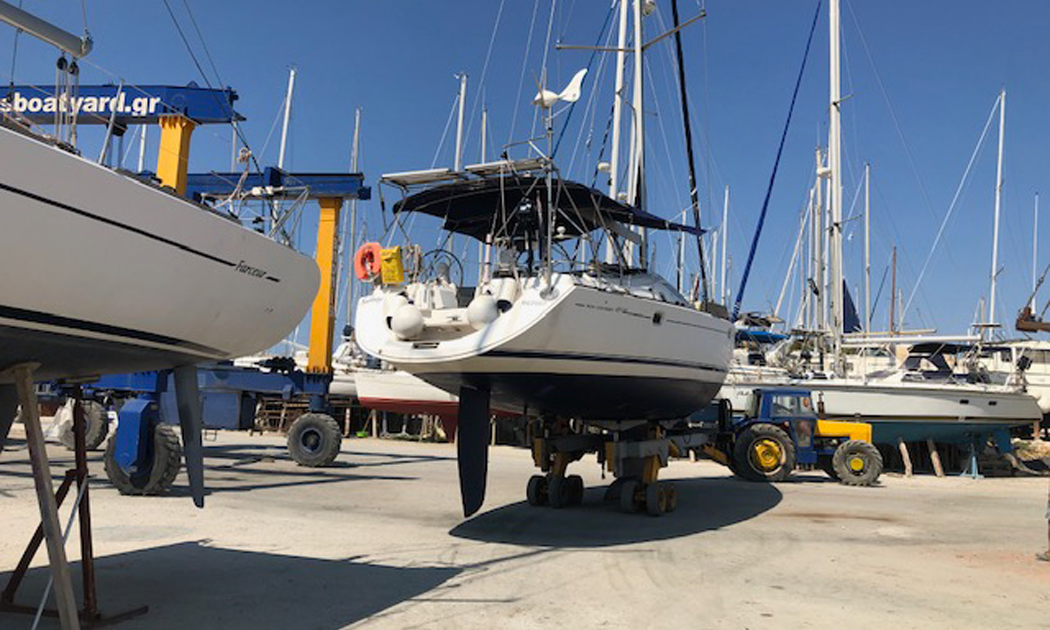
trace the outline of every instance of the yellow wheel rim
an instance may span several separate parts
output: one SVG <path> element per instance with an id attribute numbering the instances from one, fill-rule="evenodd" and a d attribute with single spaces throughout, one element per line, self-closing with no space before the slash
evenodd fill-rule
<path id="1" fill-rule="evenodd" d="M 783 460 L 783 450 L 778 442 L 768 438 L 757 440 L 752 446 L 752 459 L 755 465 L 760 469 L 764 471 L 773 471 L 781 465 Z"/>
<path id="2" fill-rule="evenodd" d="M 850 470 L 856 473 L 862 472 L 865 467 L 865 463 L 863 458 L 859 456 L 852 456 L 848 461 L 848 466 Z"/>

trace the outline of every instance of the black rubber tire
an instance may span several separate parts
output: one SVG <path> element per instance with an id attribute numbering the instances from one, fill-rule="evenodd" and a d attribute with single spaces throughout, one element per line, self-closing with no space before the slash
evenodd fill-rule
<path id="1" fill-rule="evenodd" d="M 107 477 L 122 495 L 136 496 L 157 495 L 166 492 L 172 485 L 182 466 L 182 446 L 172 426 L 160 423 L 154 429 L 153 456 L 149 474 L 130 476 L 115 462 L 115 435 L 109 440 L 104 457 L 104 467 Z"/>
<path id="2" fill-rule="evenodd" d="M 875 483 L 883 471 L 883 463 L 882 456 L 874 445 L 866 442 L 855 440 L 851 440 L 844 443 L 837 448 L 832 459 L 834 468 L 842 484 L 854 486 L 869 486 Z M 858 464 L 862 465 L 859 470 L 850 464 Z"/>
<path id="3" fill-rule="evenodd" d="M 568 493 L 569 505 L 578 506 L 582 504 L 585 487 L 582 477 L 578 475 L 571 475 L 566 478 L 566 483 L 568 487 Z"/>
<path id="4" fill-rule="evenodd" d="M 788 434 L 777 426 L 770 424 L 753 424 L 742 431 L 736 442 L 733 456 L 740 475 L 747 480 L 765 482 L 777 482 L 786 480 L 792 472 L 795 466 L 796 458 L 794 445 Z M 780 462 L 774 467 L 763 467 L 753 461 L 751 456 L 754 452 L 755 447 L 765 440 L 770 440 L 776 443 L 781 452 Z"/>
<path id="5" fill-rule="evenodd" d="M 654 482 L 647 485 L 645 489 L 645 504 L 646 512 L 652 516 L 661 516 L 667 512 L 667 493 L 664 485 L 658 482 Z"/>
<path id="6" fill-rule="evenodd" d="M 837 472 L 834 467 L 832 456 L 825 455 L 818 456 L 817 466 L 823 471 L 832 479 L 836 481 L 840 480 L 839 474 Z"/>
<path id="7" fill-rule="evenodd" d="M 109 432 L 110 420 L 105 408 L 98 402 L 85 399 L 82 403 L 86 422 L 85 443 L 87 450 L 96 450 L 105 440 Z M 60 440 L 68 450 L 75 450 L 74 435 L 71 426 L 69 431 L 62 434 Z"/>
<path id="8" fill-rule="evenodd" d="M 565 477 L 551 476 L 548 482 L 548 500 L 549 506 L 555 509 L 559 509 L 567 506 L 571 504 L 571 498 L 570 494 L 571 490 L 570 486 Z"/>
<path id="9" fill-rule="evenodd" d="M 677 486 L 671 482 L 663 482 L 664 488 L 667 495 L 666 498 L 666 512 L 669 513 L 673 512 L 677 509 L 678 503 L 678 495 Z"/>
<path id="10" fill-rule="evenodd" d="M 634 513 L 638 511 L 639 505 L 634 499 L 641 484 L 637 481 L 632 479 L 623 482 L 620 489 L 619 504 L 622 511 L 629 513 Z"/>
<path id="11" fill-rule="evenodd" d="M 533 475 L 529 480 L 527 486 L 527 501 L 529 505 L 536 507 L 547 505 L 548 501 L 548 484 L 546 476 L 542 475 Z"/>
<path id="12" fill-rule="evenodd" d="M 340 452 L 342 436 L 338 423 L 330 415 L 318 413 L 307 413 L 302 415 L 293 422 L 288 433 L 287 444 L 290 456 L 297 464 L 307 467 L 323 467 L 332 464 Z"/>

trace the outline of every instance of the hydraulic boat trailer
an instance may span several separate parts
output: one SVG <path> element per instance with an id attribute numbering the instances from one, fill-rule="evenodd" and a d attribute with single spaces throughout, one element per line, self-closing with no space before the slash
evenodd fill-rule
<path id="1" fill-rule="evenodd" d="M 658 480 L 660 470 L 668 465 L 670 457 L 682 457 L 692 450 L 699 450 L 713 438 L 714 433 L 710 427 L 692 427 L 686 421 L 666 422 L 622 423 L 623 429 L 592 433 L 584 427 L 576 430 L 565 420 L 540 421 L 533 424 L 532 456 L 535 464 L 544 474 L 531 476 L 527 486 L 527 500 L 530 505 L 557 508 L 581 504 L 584 491 L 583 479 L 578 475 L 566 475 L 568 466 L 589 453 L 595 453 L 600 465 L 614 476 L 615 480 L 605 493 L 605 501 L 617 501 L 623 511 L 631 513 L 643 510 L 654 517 L 676 510 L 678 498 L 675 483 Z"/>

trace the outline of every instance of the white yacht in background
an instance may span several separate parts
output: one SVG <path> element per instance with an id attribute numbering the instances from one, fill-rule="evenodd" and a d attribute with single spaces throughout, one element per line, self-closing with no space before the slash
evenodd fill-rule
<path id="1" fill-rule="evenodd" d="M 1015 386 L 975 382 L 953 373 L 946 363 L 935 363 L 933 370 L 921 369 L 920 362 L 936 362 L 944 339 L 904 337 L 879 339 L 868 337 L 849 340 L 844 327 L 847 297 L 842 269 L 842 193 L 839 49 L 838 0 L 831 0 L 829 140 L 826 157 L 818 153 L 818 177 L 811 203 L 813 266 L 812 282 L 821 288 L 809 310 L 808 333 L 778 341 L 779 347 L 769 352 L 739 353 L 719 396 L 730 401 L 734 408 L 742 409 L 751 391 L 759 387 L 792 385 L 809 389 L 829 419 L 856 419 L 872 424 L 874 441 L 886 444 L 912 440 L 966 441 L 979 435 L 1035 422 L 1042 414 L 1034 398 Z M 866 365 L 865 354 L 878 347 L 895 347 L 905 343 L 913 351 L 902 365 L 880 370 L 874 364 L 885 366 L 894 354 L 883 350 L 872 357 L 872 365 Z M 826 212 L 827 239 L 818 238 Z M 821 193 L 827 187 L 827 207 L 821 207 Z M 858 349 L 863 353 L 852 357 L 846 352 Z M 799 243 L 805 233 L 800 230 Z"/>

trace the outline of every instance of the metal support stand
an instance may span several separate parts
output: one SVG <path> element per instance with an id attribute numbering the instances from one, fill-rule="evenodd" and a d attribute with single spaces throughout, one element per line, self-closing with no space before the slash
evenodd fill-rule
<path id="1" fill-rule="evenodd" d="M 87 627 L 97 627 L 122 621 L 147 613 L 148 606 L 103 618 L 98 609 L 90 513 L 89 484 L 85 438 L 86 425 L 80 386 L 73 389 L 74 404 L 73 423 L 75 467 L 66 471 L 58 490 L 52 494 L 50 472 L 32 378 L 32 367 L 18 366 L 13 369 L 16 378 L 42 518 L 0 597 L 0 611 L 36 615 L 37 608 L 14 603 L 14 597 L 43 541 L 47 543 L 58 610 L 45 609 L 42 616 L 59 617 L 63 630 L 80 628 L 81 621 Z M 77 611 L 61 527 L 58 521 L 57 510 L 76 482 L 79 500 L 75 507 L 78 511 L 83 592 L 83 609 Z"/>
<path id="2" fill-rule="evenodd" d="M 959 476 L 964 477 L 968 476 L 974 479 L 979 479 L 984 477 L 979 473 L 978 454 L 978 441 L 982 436 L 972 438 L 969 444 L 969 456 L 968 454 L 969 463 L 966 469 L 961 472 Z M 979 443 L 983 445 L 984 441 Z"/>

